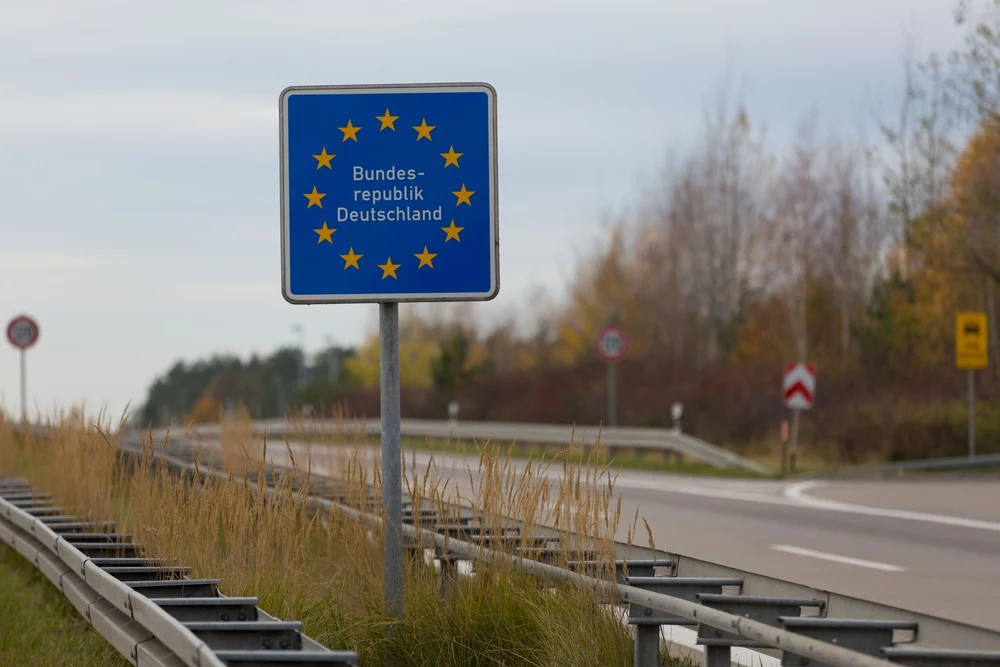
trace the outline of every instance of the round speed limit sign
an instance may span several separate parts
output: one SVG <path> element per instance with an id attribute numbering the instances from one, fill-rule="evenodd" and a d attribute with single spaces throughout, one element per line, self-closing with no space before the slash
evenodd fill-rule
<path id="1" fill-rule="evenodd" d="M 604 327 L 598 334 L 596 343 L 597 353 L 604 361 L 615 362 L 622 360 L 627 354 L 629 347 L 629 338 L 625 331 L 616 327 Z"/>
<path id="2" fill-rule="evenodd" d="M 37 342 L 39 335 L 39 328 L 37 323 L 32 318 L 25 315 L 16 317 L 8 324 L 7 331 L 7 338 L 12 345 L 23 350 L 29 348 Z"/>

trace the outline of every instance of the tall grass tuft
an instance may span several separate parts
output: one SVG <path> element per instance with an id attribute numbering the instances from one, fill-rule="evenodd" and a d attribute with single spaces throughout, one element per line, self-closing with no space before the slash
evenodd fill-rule
<path id="1" fill-rule="evenodd" d="M 293 483 L 310 488 L 327 476 L 335 480 L 345 504 L 375 512 L 380 508 L 379 452 L 364 445 L 365 436 L 344 417 L 333 432 L 321 433 L 301 422 L 303 437 L 268 443 L 254 433 L 245 410 L 222 422 L 215 449 L 205 452 L 197 466 L 221 465 L 227 475 L 198 482 L 172 474 L 153 456 L 166 440 L 143 434 L 143 457 L 131 466 L 117 456 L 122 424 L 88 423 L 78 410 L 50 417 L 47 437 L 14 434 L 13 423 L 0 413 L 0 472 L 22 476 L 55 494 L 68 509 L 96 520 L 115 519 L 122 531 L 131 532 L 150 556 L 173 557 L 192 567 L 194 576 L 221 577 L 225 594 L 258 596 L 262 608 L 281 618 L 302 620 L 304 632 L 331 647 L 358 651 L 360 665 L 382 665 L 391 654 L 399 665 L 475 665 L 599 666 L 632 664 L 632 639 L 606 600 L 578 587 L 540 582 L 500 560 L 477 564 L 473 576 L 460 576 L 443 588 L 433 567 L 421 558 L 407 559 L 405 576 L 405 620 L 398 632 L 386 632 L 394 623 L 382 610 L 382 533 L 339 512 L 311 512 L 291 490 Z M 614 480 L 597 451 L 587 466 L 560 465 L 558 461 L 515 463 L 506 448 L 487 443 L 479 447 L 478 467 L 458 472 L 432 459 L 422 472 L 412 456 L 404 465 L 405 491 L 412 499 L 414 517 L 423 509 L 446 510 L 459 499 L 472 507 L 484 526 L 499 528 L 507 516 L 522 521 L 521 546 L 544 525 L 594 538 L 607 577 L 613 580 L 614 534 L 622 511 L 613 494 Z M 278 464 L 290 466 L 269 498 L 260 493 L 264 475 Z M 574 544 L 563 542 L 555 562 L 565 562 Z M 442 521 L 455 521 L 454 511 Z"/>

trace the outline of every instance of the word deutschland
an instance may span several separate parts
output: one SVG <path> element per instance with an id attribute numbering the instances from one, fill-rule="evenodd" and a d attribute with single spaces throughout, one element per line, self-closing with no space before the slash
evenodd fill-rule
<path id="1" fill-rule="evenodd" d="M 409 207 L 398 207 L 387 210 L 380 210 L 373 207 L 369 210 L 357 211 L 342 207 L 337 207 L 337 222 L 349 221 L 354 222 L 394 222 L 425 221 L 443 221 L 443 211 L 441 205 L 434 209 L 425 209 Z"/>

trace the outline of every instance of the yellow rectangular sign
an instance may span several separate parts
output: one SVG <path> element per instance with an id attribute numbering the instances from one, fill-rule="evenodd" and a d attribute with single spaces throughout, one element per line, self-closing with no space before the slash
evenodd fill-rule
<path id="1" fill-rule="evenodd" d="M 977 312 L 961 312 L 956 315 L 956 364 L 959 370 L 981 370 L 988 367 L 988 351 L 987 318 L 985 313 Z"/>

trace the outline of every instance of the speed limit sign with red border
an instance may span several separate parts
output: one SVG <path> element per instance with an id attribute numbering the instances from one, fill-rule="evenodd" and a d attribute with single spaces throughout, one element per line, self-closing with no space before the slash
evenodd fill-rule
<path id="1" fill-rule="evenodd" d="M 623 329 L 608 326 L 601 329 L 598 333 L 596 343 L 596 349 L 598 354 L 603 360 L 611 362 L 621 361 L 628 353 L 630 342 L 627 334 Z"/>
<path id="2" fill-rule="evenodd" d="M 39 337 L 39 327 L 36 321 L 32 318 L 26 315 L 20 315 L 11 320 L 6 331 L 8 340 L 13 346 L 23 350 L 28 348 L 35 344 Z"/>

